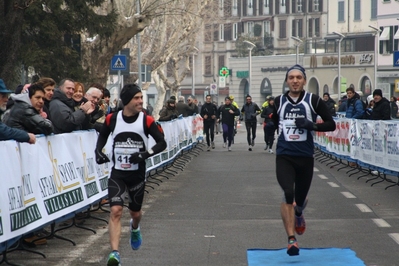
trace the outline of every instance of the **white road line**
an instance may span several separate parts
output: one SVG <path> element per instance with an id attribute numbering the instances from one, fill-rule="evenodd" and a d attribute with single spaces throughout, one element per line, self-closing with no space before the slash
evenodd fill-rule
<path id="1" fill-rule="evenodd" d="M 356 198 L 356 196 L 349 192 L 341 192 L 341 194 L 345 196 L 347 198 Z"/>
<path id="2" fill-rule="evenodd" d="M 333 182 L 326 182 L 332 187 L 339 187 L 339 185 Z"/>
<path id="3" fill-rule="evenodd" d="M 361 212 L 372 212 L 372 211 L 367 205 L 363 204 L 355 204 L 359 209 Z"/>
<path id="4" fill-rule="evenodd" d="M 390 233 L 389 235 L 398 245 L 399 243 L 399 233 Z"/>
<path id="5" fill-rule="evenodd" d="M 323 180 L 328 179 L 325 175 L 324 175 L 321 174 L 317 176 L 321 179 L 325 179 Z"/>
<path id="6" fill-rule="evenodd" d="M 391 227 L 391 225 L 387 223 L 384 219 L 372 219 L 375 224 L 379 227 Z"/>
<path id="7" fill-rule="evenodd" d="M 318 169 L 314 167 L 314 172 L 319 172 L 319 170 Z"/>

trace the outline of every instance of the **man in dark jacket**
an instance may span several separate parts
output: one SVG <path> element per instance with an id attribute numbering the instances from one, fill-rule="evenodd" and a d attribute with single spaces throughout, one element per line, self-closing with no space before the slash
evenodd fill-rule
<path id="1" fill-rule="evenodd" d="M 207 95 L 206 98 L 206 102 L 202 105 L 200 114 L 203 118 L 204 130 L 206 137 L 207 147 L 207 151 L 210 151 L 212 144 L 212 149 L 215 149 L 214 138 L 215 120 L 217 116 L 217 109 L 216 105 L 212 103 L 211 95 Z"/>
<path id="2" fill-rule="evenodd" d="M 190 96 L 189 95 L 187 102 L 188 100 L 188 105 L 190 109 L 190 112 L 187 114 L 190 116 L 194 114 L 199 114 L 199 109 L 195 102 L 195 101 L 194 97 Z"/>
<path id="3" fill-rule="evenodd" d="M 166 106 L 166 107 L 161 110 L 160 114 L 159 121 L 170 121 L 177 118 L 178 117 L 178 113 L 175 104 L 175 100 L 174 100 L 171 98 L 167 101 Z"/>
<path id="4" fill-rule="evenodd" d="M 87 120 L 87 116 L 91 114 L 95 109 L 94 104 L 90 101 L 88 101 L 79 106 L 79 107 L 75 112 L 74 104 L 75 106 L 72 96 L 74 92 L 75 85 L 73 80 L 68 78 L 62 80 L 59 85 L 59 88 L 55 90 L 53 98 L 50 103 L 49 109 L 54 128 L 54 133 L 58 134 L 62 133 L 66 133 L 74 131 L 83 129 L 83 124 Z"/>
<path id="5" fill-rule="evenodd" d="M 256 103 L 252 102 L 252 98 L 249 94 L 246 97 L 246 102 L 243 106 L 241 110 L 241 112 L 244 116 L 241 120 L 245 119 L 245 123 L 247 134 L 247 141 L 249 146 L 248 150 L 252 152 L 252 148 L 254 145 L 254 141 L 256 137 L 257 117 L 258 114 L 260 114 L 260 109 Z M 252 138 L 251 135 L 251 130 L 252 132 Z"/>
<path id="6" fill-rule="evenodd" d="M 43 111 L 44 112 L 47 114 L 47 119 L 51 120 L 49 109 L 49 105 L 52 98 L 54 94 L 55 85 L 56 85 L 55 81 L 52 78 L 42 77 L 35 83 L 42 86 L 45 92 L 44 98 L 44 102 Z"/>
<path id="7" fill-rule="evenodd" d="M 189 107 L 185 102 L 185 100 L 184 96 L 179 96 L 178 101 L 177 105 L 176 103 L 176 108 L 178 112 L 179 116 L 180 114 L 184 117 L 187 117 L 190 112 L 191 114 L 191 111 Z"/>
<path id="8" fill-rule="evenodd" d="M 13 128 L 17 128 L 31 133 L 48 135 L 53 132 L 52 124 L 50 120 L 44 118 L 41 114 L 44 103 L 44 89 L 38 84 L 32 84 L 28 89 L 28 93 L 24 93 L 16 95 L 10 96 L 13 100 L 13 104 L 10 109 L 8 109 L 4 115 L 3 120 L 5 124 Z"/>
<path id="9" fill-rule="evenodd" d="M 331 115 L 334 116 L 336 116 L 336 111 L 335 107 L 336 103 L 330 96 L 329 93 L 325 92 L 323 95 L 323 100 L 327 106 L 329 110 Z"/>
<path id="10" fill-rule="evenodd" d="M 375 102 L 371 116 L 371 120 L 389 120 L 391 119 L 390 110 L 390 105 L 389 100 L 384 97 L 383 97 L 381 89 L 377 89 L 373 91 L 374 102 Z"/>
<path id="11" fill-rule="evenodd" d="M 346 89 L 348 99 L 347 101 L 346 118 L 350 118 L 359 119 L 363 118 L 364 112 L 363 104 L 359 94 L 355 92 L 354 87 L 350 87 Z"/>
<path id="12" fill-rule="evenodd" d="M 231 100 L 229 97 L 225 97 L 225 104 L 220 106 L 218 111 L 217 114 L 218 122 L 221 114 L 222 125 L 223 129 L 223 139 L 224 143 L 223 146 L 224 148 L 228 147 L 228 151 L 232 151 L 231 146 L 233 139 L 234 134 L 234 130 L 235 116 L 239 116 L 240 114 L 240 110 L 233 105 Z M 228 140 L 228 144 L 227 146 L 227 142 Z"/>

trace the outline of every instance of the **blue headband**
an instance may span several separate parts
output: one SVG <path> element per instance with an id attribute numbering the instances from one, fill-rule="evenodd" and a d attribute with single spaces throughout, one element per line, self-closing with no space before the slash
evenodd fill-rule
<path id="1" fill-rule="evenodd" d="M 301 65 L 297 64 L 293 66 L 288 69 L 286 73 L 285 81 L 287 81 L 288 76 L 289 72 L 291 72 L 293 70 L 299 70 L 302 74 L 303 75 L 305 80 L 306 80 L 306 75 L 305 70 Z"/>

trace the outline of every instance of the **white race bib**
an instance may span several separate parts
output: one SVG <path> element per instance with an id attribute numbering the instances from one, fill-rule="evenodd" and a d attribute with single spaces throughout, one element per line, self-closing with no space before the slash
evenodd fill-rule
<path id="1" fill-rule="evenodd" d="M 286 141 L 296 141 L 294 142 L 306 141 L 307 139 L 307 130 L 302 128 L 300 130 L 295 124 L 295 120 L 284 120 L 282 123 L 282 128 L 285 140 Z"/>
<path id="2" fill-rule="evenodd" d="M 114 149 L 115 159 L 115 164 L 114 168 L 118 170 L 127 171 L 131 171 L 138 170 L 138 164 L 133 164 L 129 162 L 129 159 L 132 154 L 136 152 L 140 152 L 138 148 L 116 148 Z"/>

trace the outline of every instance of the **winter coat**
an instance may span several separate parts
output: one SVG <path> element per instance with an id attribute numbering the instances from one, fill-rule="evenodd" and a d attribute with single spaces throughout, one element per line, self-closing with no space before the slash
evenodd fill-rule
<path id="1" fill-rule="evenodd" d="M 355 93 L 355 94 L 352 98 L 347 100 L 346 118 L 350 118 L 359 119 L 363 118 L 364 113 L 364 109 L 363 104 L 360 98 L 359 94 Z"/>
<path id="2" fill-rule="evenodd" d="M 256 116 L 259 114 L 260 110 L 260 109 L 256 103 L 252 102 L 249 104 L 247 103 L 243 105 L 242 110 L 241 108 L 241 113 L 243 113 L 245 122 L 257 122 Z"/>
<path id="3" fill-rule="evenodd" d="M 179 116 L 180 114 L 184 117 L 187 117 L 190 112 L 191 114 L 191 111 L 188 105 L 182 101 L 179 101 L 176 105 L 176 109 L 177 109 Z"/>
<path id="4" fill-rule="evenodd" d="M 19 142 L 28 142 L 30 138 L 27 132 L 25 131 L 9 127 L 0 121 L 0 141 L 11 140 L 15 140 Z M 2 110 L 0 110 L 0 117 L 2 114 Z"/>
<path id="5" fill-rule="evenodd" d="M 175 107 L 171 107 L 169 104 L 166 106 L 167 107 L 162 109 L 160 114 L 159 121 L 170 121 L 178 117 L 178 112 L 176 108 Z"/>
<path id="6" fill-rule="evenodd" d="M 271 116 L 273 113 L 274 109 L 274 105 L 268 105 L 267 107 L 263 108 L 261 115 L 262 118 L 264 118 L 264 123 L 269 124 L 269 123 L 273 123 L 273 121 L 271 117 Z"/>
<path id="7" fill-rule="evenodd" d="M 8 126 L 14 128 L 20 129 L 30 133 L 37 134 L 41 134 L 48 135 L 53 132 L 53 127 L 51 121 L 42 117 L 38 111 L 32 106 L 30 101 L 29 94 L 25 93 L 11 96 L 14 102 L 10 109 L 6 111 L 3 117 L 3 122 Z"/>
<path id="8" fill-rule="evenodd" d="M 188 116 L 191 116 L 195 114 L 199 114 L 199 109 L 197 105 L 193 103 L 189 103 L 188 105 L 190 109 L 190 113 L 189 111 Z"/>
<path id="9" fill-rule="evenodd" d="M 54 133 L 58 134 L 71 132 L 76 130 L 80 130 L 84 129 L 84 123 L 88 121 L 87 116 L 82 109 L 74 110 L 75 104 L 73 98 L 69 99 L 60 89 L 55 89 L 53 97 L 50 103 L 49 109 L 53 124 L 54 128 Z"/>
<path id="10" fill-rule="evenodd" d="M 390 112 L 391 112 L 390 108 L 390 104 L 389 100 L 384 97 L 378 102 L 375 102 L 371 116 L 371 120 L 389 120 L 391 119 L 391 115 Z"/>
<path id="11" fill-rule="evenodd" d="M 336 111 L 335 106 L 336 102 L 332 99 L 330 98 L 326 101 L 325 102 L 325 103 L 327 106 L 330 112 L 330 113 L 332 116 L 336 116 Z"/>

